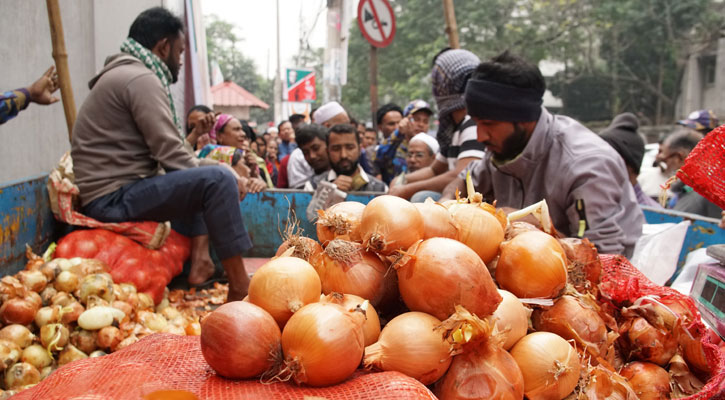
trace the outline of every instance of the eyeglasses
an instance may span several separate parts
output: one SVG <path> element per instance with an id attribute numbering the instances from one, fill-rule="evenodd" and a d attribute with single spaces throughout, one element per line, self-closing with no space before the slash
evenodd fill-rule
<path id="1" fill-rule="evenodd" d="M 410 152 L 408 155 L 409 158 L 422 159 L 429 155 L 427 155 L 425 152 Z"/>

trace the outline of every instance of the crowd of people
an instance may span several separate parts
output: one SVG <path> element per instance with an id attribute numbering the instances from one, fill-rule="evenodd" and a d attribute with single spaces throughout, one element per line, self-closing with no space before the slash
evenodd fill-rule
<path id="1" fill-rule="evenodd" d="M 719 123 L 712 111 L 700 111 L 677 123 L 679 128 L 663 140 L 653 166 L 640 175 L 645 146 L 635 114 L 620 114 L 598 135 L 576 120 L 549 112 L 542 104 L 546 83 L 537 66 L 508 51 L 483 62 L 467 49 L 445 49 L 433 58 L 431 72 L 431 88 L 437 111 L 421 98 L 410 101 L 405 107 L 391 103 L 381 106 L 375 113 L 375 127 L 353 120 L 343 105 L 333 101 L 314 109 L 309 116 L 296 114 L 261 132 L 232 115 L 219 113 L 202 104 L 187 110 L 183 136 L 168 85 L 177 81 L 185 41 L 182 21 L 165 9 L 156 7 L 139 14 L 120 50 L 90 82 L 91 91 L 79 111 L 73 131 L 72 154 L 83 213 L 101 221 L 170 220 L 174 228 L 192 238 L 192 260 L 189 283 L 203 283 L 214 271 L 208 248 L 211 243 L 222 262 L 230 282 L 229 301 L 245 297 L 248 281 L 241 255 L 253 245 L 243 223 L 238 202 L 246 193 L 281 188 L 314 191 L 322 181 L 334 184 L 340 191 L 386 193 L 419 202 L 429 198 L 441 201 L 467 195 L 465 180 L 468 175 L 485 200 L 507 210 L 521 209 L 545 198 L 556 230 L 567 236 L 589 238 L 601 252 L 630 255 L 645 222 L 640 205 L 672 208 L 721 219 L 723 211 L 683 184 L 674 184 L 665 205 L 654 200 L 660 194 L 652 190 L 674 175 L 698 141 Z M 0 109 L 3 123 L 32 102 L 48 104 L 58 100 L 50 95 L 58 86 L 52 69 L 28 89 L 4 93 Z M 438 127 L 431 133 L 431 125 L 437 117 Z"/>

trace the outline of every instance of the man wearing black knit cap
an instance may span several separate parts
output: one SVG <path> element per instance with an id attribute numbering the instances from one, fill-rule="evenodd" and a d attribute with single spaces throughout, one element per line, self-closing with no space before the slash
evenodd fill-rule
<path id="1" fill-rule="evenodd" d="M 453 198 L 456 188 L 465 193 L 465 175 L 470 172 L 476 191 L 482 193 L 486 201 L 497 200 L 497 206 L 520 209 L 545 199 L 556 230 L 568 237 L 586 237 L 594 243 L 600 252 L 631 255 L 634 245 L 641 234 L 644 217 L 638 205 L 622 159 L 610 146 L 590 130 L 571 118 L 551 115 L 542 105 L 546 84 L 537 67 L 516 56 L 504 53 L 479 65 L 473 73 L 466 86 L 465 101 L 468 113 L 476 122 L 478 141 L 483 143 L 488 151 L 483 159 L 473 163 L 445 188 L 442 200 Z"/>

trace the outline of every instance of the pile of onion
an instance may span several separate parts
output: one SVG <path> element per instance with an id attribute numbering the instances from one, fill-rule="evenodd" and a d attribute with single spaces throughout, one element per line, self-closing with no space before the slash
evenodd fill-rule
<path id="1" fill-rule="evenodd" d="M 414 203 L 414 205 L 419 211 L 423 219 L 424 227 L 424 234 L 423 239 L 427 239 L 435 237 L 444 237 L 454 239 L 458 239 L 458 228 L 451 214 L 446 207 L 439 203 L 425 201 L 424 203 Z"/>
<path id="2" fill-rule="evenodd" d="M 235 379 L 243 379 L 258 376 L 272 368 L 280 350 L 281 331 L 278 325 L 271 315 L 259 307 L 251 303 L 237 301 L 222 305 L 202 320 L 200 341 L 202 354 L 207 362 L 216 372 L 225 377 Z"/>
<path id="3" fill-rule="evenodd" d="M 258 269 L 251 279 L 248 292 L 250 302 L 261 307 L 271 315 L 281 328 L 293 314 L 305 305 L 319 300 L 321 289 L 320 279 L 315 270 L 308 262 L 296 257 L 280 257 L 271 260 Z"/>
<path id="4" fill-rule="evenodd" d="M 499 289 L 498 292 L 502 296 L 502 300 L 493 314 L 491 318 L 499 335 L 504 338 L 502 345 L 505 350 L 509 350 L 516 342 L 527 334 L 530 310 L 524 306 L 518 298 L 511 293 L 505 290 Z"/>
<path id="5" fill-rule="evenodd" d="M 555 301 L 554 306 L 544 309 L 537 309 L 532 316 L 533 327 L 538 331 L 545 331 L 554 333 L 568 340 L 575 340 L 578 345 L 595 356 L 606 355 L 607 347 L 607 330 L 604 322 L 596 311 L 585 305 L 573 296 L 565 295 Z"/>
<path id="6" fill-rule="evenodd" d="M 373 368 L 385 371 L 397 371 L 416 379 L 425 385 L 435 382 L 447 371 L 452 361 L 451 354 L 453 349 L 450 343 L 444 339 L 441 331 L 436 329 L 442 324 L 440 320 L 428 314 L 414 311 L 402 314 L 391 320 L 383 329 L 377 342 L 365 348 L 364 364 L 366 368 Z"/>
<path id="7" fill-rule="evenodd" d="M 405 249 L 424 237 L 424 227 L 423 218 L 417 208 L 411 203 L 397 196 L 383 195 L 371 200 L 365 208 L 361 220 L 360 231 L 365 248 L 379 254 L 390 255 L 398 250 Z"/>
<path id="8" fill-rule="evenodd" d="M 334 239 L 340 239 L 361 242 L 360 225 L 365 205 L 361 203 L 352 201 L 345 201 L 334 205 L 325 210 L 318 211 L 319 217 L 316 223 L 316 228 L 318 239 L 321 243 L 325 244 Z"/>
<path id="9" fill-rule="evenodd" d="M 576 351 L 572 345 L 558 335 L 548 332 L 534 332 L 519 340 L 511 350 L 511 354 L 520 368 L 524 381 L 524 391 L 527 398 L 531 400 L 546 399 L 562 399 L 569 395 L 576 387 L 580 376 L 580 362 Z"/>
<path id="10" fill-rule="evenodd" d="M 442 320 L 454 313 L 456 305 L 460 305 L 478 316 L 483 318 L 493 313 L 502 300 L 486 266 L 477 254 L 467 246 L 456 240 L 445 238 L 431 238 L 413 245 L 396 265 L 400 293 L 404 302 L 411 310 L 425 312 Z"/>
<path id="11" fill-rule="evenodd" d="M 337 304 L 317 302 L 303 307 L 292 316 L 283 329 L 281 341 L 284 358 L 284 368 L 277 376 L 289 376 L 298 384 L 307 384 L 311 386 L 326 386 L 338 383 L 348 378 L 357 368 L 363 356 L 364 344 L 363 328 L 366 304 L 362 305 L 360 311 L 349 311 Z"/>
<path id="12" fill-rule="evenodd" d="M 329 294 L 335 292 L 356 295 L 368 300 L 374 305 L 378 305 L 384 294 L 386 274 L 387 270 L 383 262 L 373 253 L 364 250 L 359 243 L 338 239 L 334 239 L 329 242 L 321 255 L 312 264 L 319 276 L 323 294 Z"/>
<path id="13" fill-rule="evenodd" d="M 501 223 L 493 214 L 482 207 L 482 203 L 456 203 L 449 206 L 449 211 L 455 223 L 459 227 L 458 234 L 458 240 L 465 244 L 475 251 L 485 263 L 489 263 L 495 258 L 499 251 L 499 246 L 504 239 L 504 228 Z"/>
<path id="14" fill-rule="evenodd" d="M 555 298 L 567 284 L 567 261 L 562 247 L 554 237 L 543 232 L 537 231 L 528 231 L 520 234 L 508 241 L 501 243 L 501 250 L 495 273 L 496 280 L 500 287 L 511 292 L 520 298 Z"/>
<path id="15" fill-rule="evenodd" d="M 374 343 L 378 340 L 381 330 L 379 317 L 377 312 L 372 305 L 368 305 L 365 315 L 365 321 L 363 325 L 364 341 L 365 346 L 368 346 Z M 332 294 L 320 296 L 320 302 L 324 303 L 327 302 L 337 304 L 349 311 L 353 311 L 355 310 L 364 303 L 365 299 L 358 296 L 349 294 L 331 293 Z"/>
<path id="16" fill-rule="evenodd" d="M 666 370 L 652 363 L 646 362 L 632 362 L 623 367 L 620 373 L 629 383 L 639 399 L 644 400 L 667 399 L 671 391 L 669 375 Z"/>

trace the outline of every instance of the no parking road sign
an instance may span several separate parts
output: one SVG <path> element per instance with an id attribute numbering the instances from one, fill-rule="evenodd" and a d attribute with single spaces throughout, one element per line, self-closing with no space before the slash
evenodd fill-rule
<path id="1" fill-rule="evenodd" d="M 395 17 L 392 9 L 387 0 L 360 0 L 358 7 L 358 25 L 363 35 L 369 43 L 373 46 L 381 48 L 388 46 L 392 41 L 395 34 Z"/>

